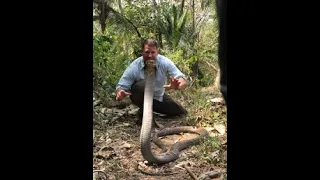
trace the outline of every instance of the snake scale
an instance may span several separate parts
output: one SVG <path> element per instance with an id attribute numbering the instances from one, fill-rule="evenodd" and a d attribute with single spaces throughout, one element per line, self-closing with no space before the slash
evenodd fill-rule
<path id="1" fill-rule="evenodd" d="M 169 128 L 165 128 L 154 134 L 153 140 L 158 146 L 162 144 L 158 137 L 175 134 L 178 134 L 182 132 L 196 133 L 200 135 L 195 138 L 182 141 L 176 143 L 171 147 L 169 151 L 161 153 L 158 155 L 154 154 L 151 149 L 151 134 L 153 126 L 152 127 L 153 121 L 153 103 L 154 87 L 156 71 L 155 70 L 155 60 L 148 60 L 146 63 L 145 75 L 146 83 L 144 93 L 144 98 L 143 115 L 141 131 L 140 136 L 140 144 L 142 156 L 146 160 L 150 163 L 163 164 L 173 161 L 179 158 L 180 151 L 184 149 L 193 144 L 193 145 L 200 142 L 200 140 L 209 134 L 204 128 L 195 128 L 191 126 L 185 126 Z"/>

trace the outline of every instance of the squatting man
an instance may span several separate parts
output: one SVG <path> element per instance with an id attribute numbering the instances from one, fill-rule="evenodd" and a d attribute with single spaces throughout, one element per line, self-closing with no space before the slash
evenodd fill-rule
<path id="1" fill-rule="evenodd" d="M 158 42 L 152 39 L 146 39 L 142 44 L 142 56 L 136 59 L 127 67 L 116 86 L 116 100 L 120 101 L 124 99 L 125 97 L 130 96 L 132 103 L 139 107 L 138 115 L 139 119 L 138 124 L 141 124 L 142 120 L 143 110 L 144 95 L 145 79 L 144 70 L 146 62 L 150 60 L 155 60 L 156 64 L 156 80 L 154 88 L 153 111 L 164 115 L 167 117 L 172 117 L 185 115 L 188 113 L 186 109 L 182 107 L 180 103 L 173 100 L 170 96 L 165 93 L 165 89 L 181 90 L 186 88 L 187 84 L 186 76 L 180 71 L 172 61 L 166 57 L 157 53 L 159 47 Z M 169 84 L 166 84 L 168 74 L 170 76 L 169 80 Z"/>

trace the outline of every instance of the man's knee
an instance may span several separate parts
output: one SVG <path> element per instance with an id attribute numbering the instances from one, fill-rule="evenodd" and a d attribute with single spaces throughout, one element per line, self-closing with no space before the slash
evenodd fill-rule
<path id="1" fill-rule="evenodd" d="M 133 84 L 131 87 L 131 91 L 132 95 L 134 93 L 138 94 L 142 94 L 144 93 L 145 81 L 146 80 L 140 80 L 138 81 L 137 81 L 134 83 Z"/>
<path id="2" fill-rule="evenodd" d="M 180 115 L 186 115 L 188 113 L 186 109 L 182 106 L 180 102 L 176 101 L 170 97 L 170 96 L 165 93 L 163 96 L 163 102 L 155 103 L 154 102 L 154 106 L 159 113 L 161 113 L 165 114 L 170 117 Z"/>
<path id="3" fill-rule="evenodd" d="M 180 105 L 179 110 L 180 110 L 179 114 L 180 116 L 184 116 L 188 115 L 188 111 L 183 107 Z"/>
<path id="4" fill-rule="evenodd" d="M 174 103 L 175 103 L 177 107 L 175 108 L 176 110 L 174 111 L 176 111 L 178 115 L 187 115 L 188 113 L 188 111 L 184 108 L 180 102 L 174 101 Z"/>
<path id="5" fill-rule="evenodd" d="M 134 104 L 140 107 L 141 106 L 143 105 L 144 94 L 145 80 L 140 80 L 133 83 L 133 85 L 131 87 L 131 94 L 130 98 L 133 103 Z"/>

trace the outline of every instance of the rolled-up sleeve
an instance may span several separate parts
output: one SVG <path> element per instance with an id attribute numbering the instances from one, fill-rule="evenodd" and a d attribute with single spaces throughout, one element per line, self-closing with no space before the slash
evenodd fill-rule
<path id="1" fill-rule="evenodd" d="M 133 66 L 130 65 L 125 71 L 121 77 L 117 85 L 116 84 L 116 89 L 120 88 L 128 91 L 129 90 L 131 89 L 131 85 L 132 85 L 134 81 L 133 70 L 132 71 Z"/>
<path id="2" fill-rule="evenodd" d="M 168 72 L 169 76 L 171 76 L 175 78 L 175 79 L 182 78 L 187 82 L 187 77 L 178 69 L 174 63 L 170 60 L 171 61 L 167 61 Z"/>

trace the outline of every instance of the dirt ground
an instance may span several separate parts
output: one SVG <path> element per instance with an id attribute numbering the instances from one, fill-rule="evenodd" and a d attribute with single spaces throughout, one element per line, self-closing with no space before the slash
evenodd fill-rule
<path id="1" fill-rule="evenodd" d="M 184 166 L 185 165 L 199 179 L 207 179 L 222 180 L 226 179 L 226 133 L 222 135 L 218 133 L 214 128 L 207 128 L 211 136 L 216 136 L 220 141 L 222 145 L 214 151 L 209 153 L 213 156 L 223 157 L 218 161 L 209 161 L 205 160 L 199 150 L 200 145 L 192 146 L 182 151 L 178 159 L 174 161 L 160 166 L 152 165 L 146 165 L 140 151 L 139 144 L 139 139 L 141 126 L 136 124 L 137 118 L 136 113 L 138 109 L 135 105 L 126 104 L 120 107 L 105 107 L 96 102 L 95 107 L 96 116 L 94 116 L 94 133 L 93 156 L 93 169 L 103 171 L 107 175 L 107 179 L 103 173 L 94 172 L 94 179 L 106 179 L 113 180 L 117 179 L 134 180 L 166 180 L 170 179 L 179 180 L 193 179 Z M 195 134 L 184 133 L 183 135 L 172 135 L 160 139 L 169 147 L 177 141 L 192 138 Z M 183 126 L 181 119 L 163 119 L 155 114 L 155 120 L 166 127 Z M 160 153 L 160 148 L 153 144 L 152 148 L 154 153 Z M 201 178 L 207 172 L 211 172 L 212 177 Z M 153 175 L 149 175 L 146 173 L 153 173 Z"/>

